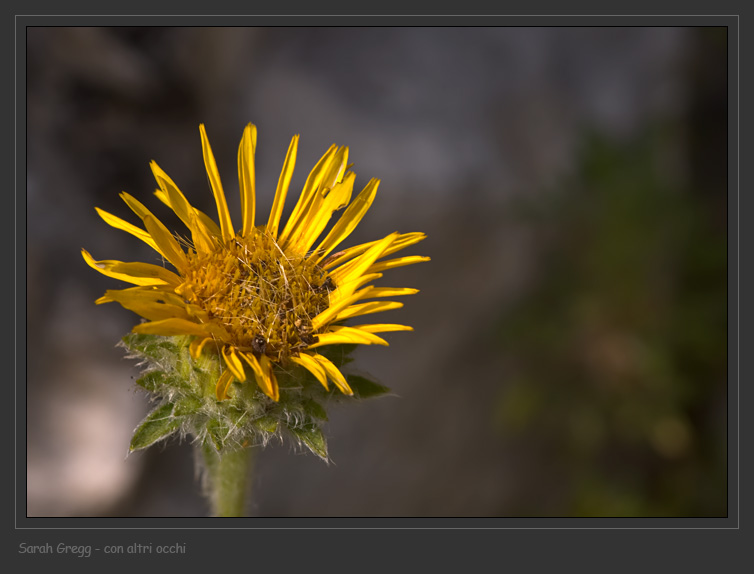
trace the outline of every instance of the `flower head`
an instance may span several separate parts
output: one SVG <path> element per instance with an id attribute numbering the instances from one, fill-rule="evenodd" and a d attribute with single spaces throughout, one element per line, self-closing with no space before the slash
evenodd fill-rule
<path id="1" fill-rule="evenodd" d="M 345 320 L 401 307 L 402 303 L 383 299 L 416 293 L 417 289 L 370 286 L 387 269 L 424 261 L 429 257 L 412 256 L 384 259 L 426 237 L 423 233 L 393 233 L 381 239 L 332 253 L 353 231 L 373 202 L 380 181 L 373 178 L 352 202 L 355 174 L 348 169 L 348 148 L 332 145 L 312 170 L 285 226 L 279 225 L 295 164 L 299 135 L 292 137 L 267 222 L 256 223 L 255 157 L 256 129 L 251 123 L 245 128 L 238 152 L 238 172 L 243 223 L 239 232 L 233 227 L 218 169 L 203 124 L 200 128 L 204 162 L 217 207 L 219 224 L 192 206 L 170 177 L 153 161 L 151 167 L 159 188 L 154 194 L 183 221 L 191 237 L 173 234 L 140 202 L 125 192 L 120 195 L 142 221 L 144 229 L 97 208 L 105 223 L 129 233 L 151 246 L 174 270 L 150 263 L 96 260 L 82 248 L 83 259 L 99 273 L 136 285 L 127 289 L 107 291 L 96 303 L 116 302 L 147 319 L 132 329 L 135 333 L 170 336 L 191 335 L 190 354 L 196 360 L 205 352 L 221 355 L 224 368 L 214 388 L 217 399 L 225 400 L 234 381 L 249 382 L 252 377 L 267 396 L 278 402 L 280 395 L 275 369 L 295 363 L 309 371 L 326 389 L 330 380 L 346 395 L 353 394 L 347 380 L 333 362 L 317 351 L 323 346 L 342 344 L 388 344 L 376 333 L 413 330 L 405 325 L 374 323 L 346 326 Z M 345 208 L 343 214 L 322 239 L 333 213 Z"/>

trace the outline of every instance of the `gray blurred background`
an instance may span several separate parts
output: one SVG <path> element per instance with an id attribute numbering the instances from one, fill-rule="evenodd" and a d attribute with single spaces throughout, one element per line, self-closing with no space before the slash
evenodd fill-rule
<path id="1" fill-rule="evenodd" d="M 148 398 L 133 385 L 139 371 L 116 344 L 139 319 L 114 304 L 95 307 L 94 299 L 121 284 L 89 270 L 79 253 L 85 246 L 97 259 L 154 260 L 150 248 L 99 220 L 94 205 L 134 222 L 117 193 L 127 190 L 177 229 L 176 219 L 151 194 L 155 186 L 147 163 L 154 158 L 197 207 L 215 214 L 203 166 L 198 125 L 205 122 L 232 210 L 238 220 L 236 149 L 246 122 L 257 124 L 257 210 L 267 214 L 291 135 L 302 134 L 291 195 L 330 144 L 349 145 L 359 191 L 372 176 L 383 180 L 374 205 L 347 244 L 373 240 L 394 231 L 425 231 L 429 238 L 405 253 L 432 256 L 432 262 L 393 270 L 380 283 L 422 290 L 383 320 L 413 325 L 415 332 L 388 335 L 391 347 L 359 349 L 356 364 L 398 395 L 333 409 L 326 429 L 333 465 L 275 443 L 257 456 L 250 514 L 258 516 L 726 516 L 726 29 L 711 28 L 27 28 L 28 252 L 28 379 L 27 512 L 29 516 L 203 516 L 208 512 L 194 474 L 191 445 L 174 441 L 126 457 L 131 432 L 149 409 Z"/>

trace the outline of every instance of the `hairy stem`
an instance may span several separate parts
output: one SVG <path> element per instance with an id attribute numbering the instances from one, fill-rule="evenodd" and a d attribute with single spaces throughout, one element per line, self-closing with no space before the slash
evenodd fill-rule
<path id="1" fill-rule="evenodd" d="M 245 515 L 246 504 L 252 468 L 252 457 L 251 448 L 229 449 L 222 453 L 218 453 L 211 445 L 205 444 L 200 448 L 206 474 L 205 488 L 211 503 L 213 515 L 220 517 L 237 517 Z"/>

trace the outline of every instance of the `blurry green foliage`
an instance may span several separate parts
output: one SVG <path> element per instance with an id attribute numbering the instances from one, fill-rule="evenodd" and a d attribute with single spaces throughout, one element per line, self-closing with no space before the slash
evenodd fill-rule
<path id="1" fill-rule="evenodd" d="M 511 372 L 498 406 L 497 419 L 505 436 L 523 448 L 532 464 L 531 473 L 548 473 L 539 480 L 528 477 L 512 513 L 523 515 L 609 516 L 726 516 L 726 508 L 727 250 L 725 225 L 715 219 L 726 192 L 724 185 L 713 194 L 700 194 L 691 181 L 683 185 L 667 160 L 674 138 L 672 128 L 658 127 L 634 143 L 619 145 L 591 138 L 570 189 L 536 208 L 536 221 L 547 238 L 542 271 L 529 293 L 501 321 L 500 342 L 511 362 Z M 535 489 L 550 488 L 547 497 Z"/>

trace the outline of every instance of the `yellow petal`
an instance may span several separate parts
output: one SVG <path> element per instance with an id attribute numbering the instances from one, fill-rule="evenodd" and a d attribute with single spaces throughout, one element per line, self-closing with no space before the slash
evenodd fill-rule
<path id="1" fill-rule="evenodd" d="M 152 216 L 147 216 L 143 219 L 145 226 L 167 260 L 177 268 L 180 272 L 185 272 L 188 267 L 188 262 L 185 253 L 172 235 L 162 223 Z"/>
<path id="2" fill-rule="evenodd" d="M 220 229 L 214 221 L 206 214 L 196 208 L 192 208 L 199 222 L 209 231 L 210 236 L 216 237 L 220 237 L 221 233 Z M 173 209 L 169 196 L 162 190 L 155 190 L 154 194 L 160 201 L 172 209 Z"/>
<path id="3" fill-rule="evenodd" d="M 265 355 L 261 355 L 259 362 L 266 385 L 270 392 L 265 391 L 271 399 L 272 398 L 275 402 L 279 401 L 279 388 L 273 368 L 273 364 Z"/>
<path id="4" fill-rule="evenodd" d="M 422 256 L 409 256 L 380 262 L 374 264 L 369 267 L 368 272 L 379 272 L 390 269 L 413 264 L 421 262 L 430 261 L 430 257 Z"/>
<path id="5" fill-rule="evenodd" d="M 332 255 L 324 261 L 321 267 L 326 270 L 342 264 L 356 256 L 364 252 L 378 242 L 374 241 L 352 247 Z M 426 238 L 426 234 L 418 232 L 410 232 L 412 233 L 400 234 L 390 247 L 386 249 L 382 256 L 386 256 L 419 242 Z"/>
<path id="6" fill-rule="evenodd" d="M 411 295 L 419 292 L 419 289 L 409 288 L 402 288 L 380 287 L 374 287 L 366 294 L 361 298 L 375 298 L 399 296 Z"/>
<path id="7" fill-rule="evenodd" d="M 305 223 L 296 243 L 289 247 L 295 252 L 306 253 L 328 224 L 334 212 L 347 205 L 350 200 L 356 175 L 352 172 L 348 172 L 343 182 L 337 184 L 329 191 L 320 204 L 310 212 L 310 216 Z"/>
<path id="8" fill-rule="evenodd" d="M 313 354 L 312 356 L 320 365 L 324 369 L 328 376 L 343 393 L 347 395 L 353 395 L 353 391 L 348 384 L 345 378 L 335 365 L 328 359 L 322 355 L 318 354 Z"/>
<path id="9" fill-rule="evenodd" d="M 319 203 L 327 194 L 329 190 L 334 189 L 337 184 L 343 181 L 346 174 L 345 168 L 349 151 L 347 146 L 342 146 L 337 148 L 336 152 L 328 164 L 323 171 L 322 177 L 317 186 L 319 193 L 313 205 L 319 205 Z M 311 216 L 311 213 L 306 216 Z"/>
<path id="10" fill-rule="evenodd" d="M 256 128 L 253 124 L 249 123 L 244 130 L 238 153 L 238 170 L 241 198 L 241 207 L 243 216 L 242 231 L 242 235 L 246 237 L 251 234 L 254 227 L 255 213 L 255 167 L 254 163 L 256 132 Z"/>
<path id="11" fill-rule="evenodd" d="M 150 210 L 145 207 L 141 202 L 126 192 L 121 192 L 119 195 L 129 207 L 138 216 L 139 216 L 143 221 L 144 217 L 153 215 Z"/>
<path id="12" fill-rule="evenodd" d="M 363 275 L 372 272 L 370 268 L 373 264 L 383 253 L 391 243 L 395 240 L 398 235 L 397 233 L 393 233 L 379 241 L 365 252 L 345 265 L 330 273 L 334 280 L 336 285 L 345 285 L 350 283 L 350 281 Z"/>
<path id="13" fill-rule="evenodd" d="M 305 253 L 329 220 L 333 210 L 341 208 L 334 206 L 339 204 L 332 195 L 339 183 L 342 182 L 348 153 L 348 147 L 340 147 L 323 171 L 322 180 L 316 185 L 316 192 L 312 194 L 303 211 L 295 229 L 293 230 L 286 246 L 294 252 Z M 352 188 L 352 182 L 348 188 L 341 188 L 337 195 L 338 199 L 345 197 L 347 201 L 340 206 L 345 206 L 350 199 Z M 320 228 L 311 241 L 307 238 L 313 234 L 313 228 Z M 326 216 L 322 227 L 319 225 Z M 355 178 L 355 174 L 350 173 L 351 178 Z"/>
<path id="14" fill-rule="evenodd" d="M 199 218 L 196 211 L 170 177 L 160 168 L 156 162 L 152 161 L 150 164 L 153 174 L 162 192 L 168 199 L 165 203 L 171 208 L 191 232 L 194 245 L 199 250 L 206 253 L 212 250 L 213 244 L 211 238 L 213 233 Z"/>
<path id="15" fill-rule="evenodd" d="M 167 319 L 142 323 L 133 327 L 132 331 L 136 333 L 170 336 L 177 335 L 194 335 L 206 337 L 209 333 L 205 326 L 184 319 L 176 318 Z"/>
<path id="16" fill-rule="evenodd" d="M 324 175 L 320 185 L 320 189 L 332 189 L 336 184 L 343 181 L 346 168 L 349 151 L 347 145 L 339 148 L 337 153 Z"/>
<path id="17" fill-rule="evenodd" d="M 370 341 L 376 344 L 379 344 L 387 346 L 387 342 L 370 332 L 361 330 L 351 326 L 337 325 L 329 326 L 328 332 L 334 332 L 332 333 L 351 335 L 355 337 Z"/>
<path id="18" fill-rule="evenodd" d="M 323 386 L 327 390 L 329 390 L 329 386 L 327 382 L 326 373 L 319 363 L 308 354 L 302 353 L 297 357 L 294 356 L 290 357 L 291 361 L 296 363 L 302 366 L 311 372 L 315 377 Z"/>
<path id="19" fill-rule="evenodd" d="M 115 228 L 123 230 L 138 238 L 157 251 L 161 253 L 157 245 L 149 234 L 149 233 L 99 208 L 95 207 L 96 211 L 107 224 Z"/>
<path id="20" fill-rule="evenodd" d="M 181 279 L 173 273 L 162 267 L 150 264 L 137 262 L 123 262 L 115 260 L 106 260 L 96 261 L 92 257 L 85 249 L 82 249 L 82 255 L 89 266 L 106 276 L 125 281 L 138 285 L 146 286 L 151 285 L 169 285 L 176 286 L 181 283 Z"/>
<path id="21" fill-rule="evenodd" d="M 361 287 L 367 283 L 382 277 L 382 273 L 373 273 L 364 275 L 351 280 L 350 282 L 337 286 L 336 290 L 330 293 L 330 306 L 333 306 L 340 302 L 344 297 L 352 295 Z"/>
<path id="22" fill-rule="evenodd" d="M 370 344 L 369 342 L 349 335 L 340 335 L 333 333 L 324 333 L 317 336 L 318 341 L 315 343 L 307 346 L 307 349 L 313 349 L 322 346 L 340 344 Z"/>
<path id="23" fill-rule="evenodd" d="M 325 238 L 320 244 L 311 256 L 317 261 L 329 254 L 334 248 L 349 236 L 359 223 L 370 207 L 375 197 L 380 181 L 376 179 L 372 179 L 358 196 L 349 206 Z"/>
<path id="24" fill-rule="evenodd" d="M 194 360 L 198 360 L 206 344 L 213 340 L 211 339 L 213 338 L 207 337 L 196 336 L 192 341 L 190 345 L 190 354 Z"/>
<path id="25" fill-rule="evenodd" d="M 379 312 L 391 310 L 403 307 L 403 303 L 399 302 L 395 302 L 375 301 L 351 306 L 339 312 L 333 320 L 334 321 L 341 321 L 352 317 Z"/>
<path id="26" fill-rule="evenodd" d="M 359 277 L 355 277 L 346 283 L 336 284 L 336 290 L 330 293 L 330 305 L 331 307 L 338 304 L 341 300 L 354 294 L 359 287 L 362 287 L 371 281 L 375 281 L 381 277 L 382 277 L 382 273 L 368 273 Z"/>
<path id="27" fill-rule="evenodd" d="M 215 323 L 212 323 L 212 319 L 209 313 L 204 309 L 195 304 L 186 303 L 184 301 L 185 309 L 191 320 L 201 324 L 206 324 L 212 333 L 216 334 L 220 332 L 219 329 L 215 329 Z"/>
<path id="28" fill-rule="evenodd" d="M 262 378 L 262 371 L 261 366 L 255 356 L 251 353 L 239 352 L 238 355 L 247 362 L 257 377 Z"/>
<path id="29" fill-rule="evenodd" d="M 234 347 L 226 345 L 222 349 L 221 351 L 227 367 L 239 381 L 245 381 L 246 377 L 242 363 Z"/>
<path id="30" fill-rule="evenodd" d="M 200 124 L 200 129 L 205 167 L 216 202 L 220 224 L 223 241 L 228 241 L 234 237 L 233 227 L 215 159 L 209 143 L 204 124 Z"/>
<path id="31" fill-rule="evenodd" d="M 283 167 L 278 182 L 275 196 L 267 225 L 267 231 L 276 240 L 281 216 L 283 211 L 285 201 L 294 169 L 296 160 L 299 135 L 295 135 L 291 140 Z"/>
<path id="32" fill-rule="evenodd" d="M 227 396 L 227 392 L 230 386 L 234 379 L 234 376 L 230 370 L 225 370 L 221 375 L 218 380 L 216 384 L 216 396 L 218 400 L 223 401 Z"/>
<path id="33" fill-rule="evenodd" d="M 162 291 L 148 290 L 141 288 L 121 290 L 108 290 L 103 297 L 99 298 L 95 303 L 117 302 L 125 308 L 134 312 L 151 321 L 174 318 L 190 319 L 182 300 L 178 297 Z"/>
<path id="34" fill-rule="evenodd" d="M 123 192 L 119 195 L 127 204 L 143 221 L 147 230 L 156 244 L 160 253 L 179 270 L 184 270 L 186 267 L 186 262 L 185 255 L 180 246 L 165 225 L 140 202 L 128 193 Z"/>
<path id="35" fill-rule="evenodd" d="M 337 344 L 375 344 L 388 346 L 387 341 L 373 334 L 356 330 L 351 327 L 339 326 L 335 326 L 328 332 L 322 333 L 317 335 L 318 341 L 306 348 L 311 349 L 321 346 Z"/>
<path id="36" fill-rule="evenodd" d="M 272 369 L 272 365 L 264 354 L 259 360 L 253 354 L 249 353 L 239 352 L 238 354 L 251 366 L 254 373 L 257 384 L 264 393 L 275 401 L 279 401 L 279 390 L 277 382 Z"/>
<path id="37" fill-rule="evenodd" d="M 284 247 L 288 245 L 288 241 L 292 234 L 299 224 L 301 219 L 306 216 L 308 208 L 314 198 L 314 194 L 317 193 L 319 186 L 325 171 L 328 167 L 337 151 L 337 146 L 333 144 L 315 166 L 310 173 L 307 179 L 301 194 L 283 230 L 278 242 Z"/>
<path id="38" fill-rule="evenodd" d="M 119 301 L 119 297 L 127 297 L 131 296 L 139 298 L 146 297 L 151 297 L 156 300 L 161 299 L 165 302 L 170 304 L 179 305 L 183 304 L 183 299 L 175 294 L 171 288 L 163 285 L 164 286 L 137 286 L 119 290 L 107 290 L 104 295 L 95 301 L 96 304 L 101 304 L 109 302 Z"/>
<path id="39" fill-rule="evenodd" d="M 332 320 L 346 307 L 362 297 L 360 294 L 354 294 L 343 298 L 315 317 L 312 321 L 312 326 L 315 331 L 323 325 Z"/>
<path id="40" fill-rule="evenodd" d="M 362 331 L 372 333 L 403 331 L 414 331 L 413 327 L 397 324 L 365 324 L 363 325 L 354 326 L 353 328 Z"/>

